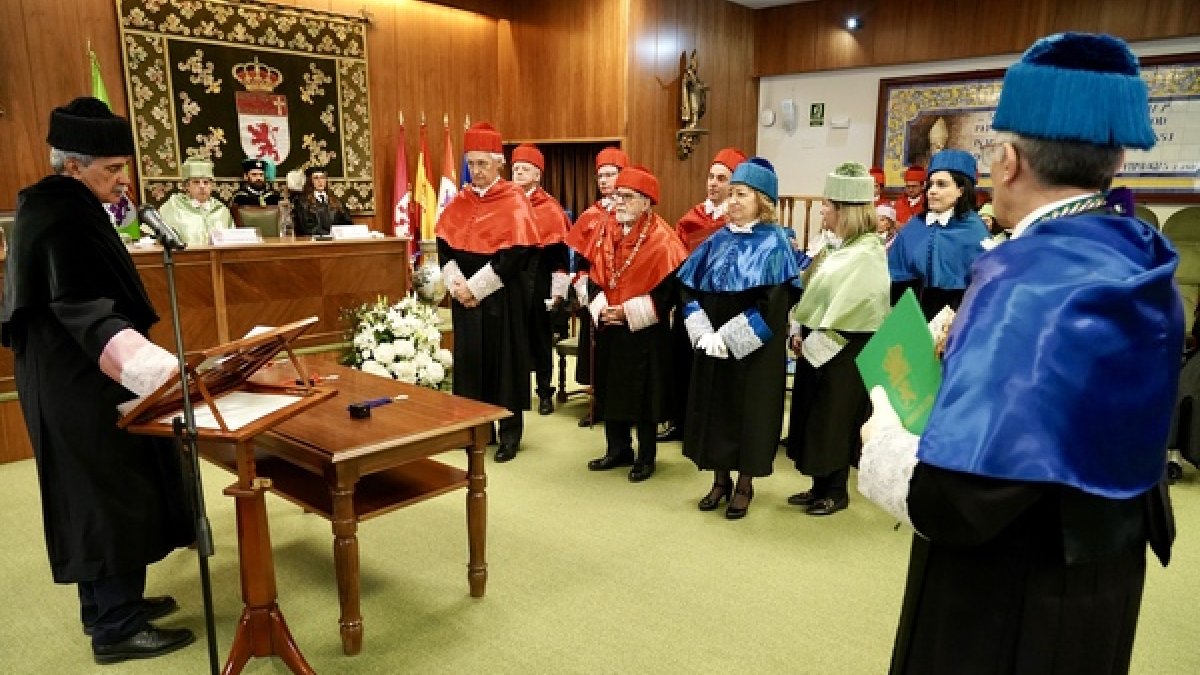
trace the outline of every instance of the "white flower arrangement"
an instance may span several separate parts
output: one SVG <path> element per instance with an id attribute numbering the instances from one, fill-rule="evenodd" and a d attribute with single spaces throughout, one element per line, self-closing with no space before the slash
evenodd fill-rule
<path id="1" fill-rule="evenodd" d="M 437 309 L 409 296 L 391 305 L 383 296 L 376 301 L 345 312 L 345 316 L 352 323 L 351 346 L 342 363 L 369 373 L 439 390 L 450 391 L 453 357 L 450 351 L 442 348 Z"/>

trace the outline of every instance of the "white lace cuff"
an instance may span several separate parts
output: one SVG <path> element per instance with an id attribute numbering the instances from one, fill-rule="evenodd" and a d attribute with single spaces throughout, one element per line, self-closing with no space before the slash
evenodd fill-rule
<path id="1" fill-rule="evenodd" d="M 742 359 L 760 348 L 774 335 L 756 309 L 751 309 L 730 319 L 717 331 L 727 346 L 731 355 L 736 359 Z"/>
<path id="2" fill-rule="evenodd" d="M 504 284 L 500 278 L 494 271 L 490 263 L 488 263 L 474 274 L 471 278 L 467 279 L 466 284 L 468 288 L 476 299 L 480 301 L 496 291 L 504 287 Z"/>
<path id="3" fill-rule="evenodd" d="M 568 274 L 564 272 L 553 272 L 551 276 L 551 298 L 560 297 L 565 298 L 568 292 L 570 285 L 570 278 Z"/>
<path id="4" fill-rule="evenodd" d="M 637 331 L 655 324 L 659 321 L 653 302 L 649 295 L 643 295 L 631 299 L 622 304 L 630 331 Z"/>
<path id="5" fill-rule="evenodd" d="M 917 461 L 917 451 L 920 437 L 909 432 L 900 425 L 894 425 L 878 431 L 863 445 L 859 464 L 858 487 L 861 494 L 910 527 L 912 523 L 907 506 L 910 485 Z"/>
<path id="6" fill-rule="evenodd" d="M 443 278 L 447 288 L 453 288 L 456 282 L 465 283 L 466 279 L 456 261 L 451 260 L 443 266 L 442 270 Z"/>
<path id="7" fill-rule="evenodd" d="M 602 290 L 589 304 L 589 310 L 592 316 L 594 324 L 599 325 L 599 316 L 609 305 L 606 296 Z"/>
<path id="8" fill-rule="evenodd" d="M 138 396 L 143 397 L 155 391 L 178 372 L 178 357 L 148 340 L 120 365 L 120 382 L 124 387 Z M 131 329 L 126 329 L 134 333 Z"/>
<path id="9" fill-rule="evenodd" d="M 684 323 L 692 346 L 695 347 L 702 336 L 706 334 L 713 333 L 714 329 L 707 315 L 697 301 L 693 300 L 685 305 L 683 309 Z"/>

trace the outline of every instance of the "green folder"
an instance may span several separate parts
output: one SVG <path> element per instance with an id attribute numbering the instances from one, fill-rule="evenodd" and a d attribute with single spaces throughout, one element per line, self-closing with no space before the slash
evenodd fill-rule
<path id="1" fill-rule="evenodd" d="M 933 340 L 922 311 L 910 288 L 904 294 L 857 357 L 856 363 L 868 392 L 876 385 L 882 386 L 906 429 L 915 434 L 922 434 L 932 409 L 942 378 L 941 361 L 935 356 Z"/>

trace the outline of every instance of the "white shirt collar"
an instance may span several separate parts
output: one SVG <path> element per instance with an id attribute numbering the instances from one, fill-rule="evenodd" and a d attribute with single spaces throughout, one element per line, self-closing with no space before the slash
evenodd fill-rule
<path id="1" fill-rule="evenodd" d="M 611 212 L 615 207 L 615 200 L 611 196 L 601 197 L 600 203 L 601 207 L 606 211 Z"/>
<path id="2" fill-rule="evenodd" d="M 754 227 L 759 221 L 757 219 L 743 226 L 736 225 L 732 222 L 727 223 L 726 226 L 731 232 L 738 234 L 748 234 L 752 232 Z"/>
<path id="3" fill-rule="evenodd" d="M 532 195 L 535 193 L 538 186 L 535 184 L 531 184 L 531 186 L 525 193 L 528 198 L 532 198 Z"/>
<path id="4" fill-rule="evenodd" d="M 703 205 L 704 211 L 706 215 L 714 219 L 718 219 L 724 216 L 726 212 L 727 202 L 723 202 L 720 204 L 714 204 L 711 199 L 706 199 Z"/>
<path id="5" fill-rule="evenodd" d="M 1013 228 L 1011 238 L 1015 238 L 1022 235 L 1026 229 L 1040 218 L 1051 211 L 1071 201 L 1079 199 L 1081 195 L 1074 195 L 1049 203 L 1045 204 L 1033 210 L 1017 223 L 1017 225 Z"/>
<path id="6" fill-rule="evenodd" d="M 953 217 L 954 213 L 953 209 L 951 209 L 941 213 L 928 212 L 926 215 L 926 224 L 930 226 L 937 224 L 942 227 L 946 227 L 950 219 Z"/>
<path id="7" fill-rule="evenodd" d="M 498 175 L 489 185 L 483 188 L 477 188 L 472 185 L 471 188 L 479 197 L 485 196 L 486 192 L 500 180 L 500 178 Z"/>

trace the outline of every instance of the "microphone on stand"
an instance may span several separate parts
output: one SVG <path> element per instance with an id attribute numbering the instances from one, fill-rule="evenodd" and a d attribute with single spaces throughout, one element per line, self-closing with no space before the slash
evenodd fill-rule
<path id="1" fill-rule="evenodd" d="M 173 250 L 182 250 L 187 247 L 176 230 L 165 222 L 155 207 L 149 204 L 145 204 L 140 207 L 138 212 L 140 221 L 143 226 L 149 227 L 153 235 L 163 247 Z"/>

